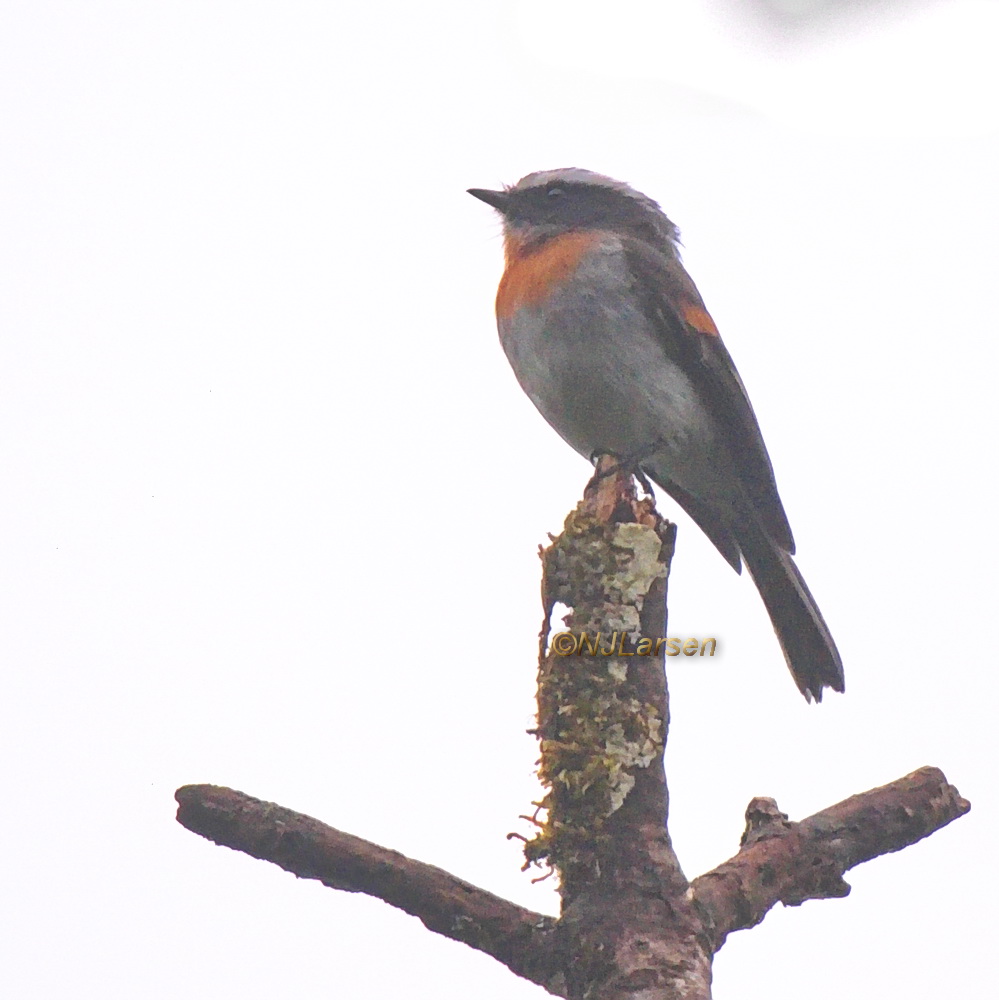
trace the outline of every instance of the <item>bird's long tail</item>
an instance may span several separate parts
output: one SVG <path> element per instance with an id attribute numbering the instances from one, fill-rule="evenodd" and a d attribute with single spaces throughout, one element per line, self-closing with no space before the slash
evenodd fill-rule
<path id="1" fill-rule="evenodd" d="M 821 701 L 823 688 L 829 687 L 838 692 L 844 692 L 844 678 L 842 662 L 834 641 L 818 607 L 790 554 L 782 549 L 770 538 L 753 513 L 747 513 L 736 527 L 738 544 L 764 602 L 791 673 L 800 691 L 809 700 Z"/>

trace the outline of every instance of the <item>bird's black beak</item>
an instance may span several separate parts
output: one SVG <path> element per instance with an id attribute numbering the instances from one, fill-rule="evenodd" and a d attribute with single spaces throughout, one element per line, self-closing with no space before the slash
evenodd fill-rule
<path id="1" fill-rule="evenodd" d="M 510 203 L 510 196 L 508 192 L 483 189 L 468 189 L 467 193 L 484 202 L 502 213 L 506 211 Z"/>

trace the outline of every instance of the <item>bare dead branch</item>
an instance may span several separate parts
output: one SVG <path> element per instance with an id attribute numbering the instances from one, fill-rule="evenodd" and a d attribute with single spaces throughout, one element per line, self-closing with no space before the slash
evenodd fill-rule
<path id="1" fill-rule="evenodd" d="M 191 831 L 219 844 L 277 865 L 301 878 L 314 879 L 331 888 L 372 895 L 419 918 L 429 929 L 491 955 L 522 977 L 546 987 L 545 974 L 556 963 L 549 957 L 554 919 L 496 896 L 445 871 L 328 826 L 308 816 L 225 787 L 202 784 L 185 786 L 177 790 L 178 821 Z"/>
<path id="2" fill-rule="evenodd" d="M 797 823 L 787 821 L 772 799 L 753 799 L 747 810 L 743 847 L 735 857 L 693 881 L 691 889 L 718 950 L 729 933 L 757 925 L 775 904 L 798 905 L 806 900 L 846 896 L 850 890 L 842 875 L 856 865 L 913 844 L 968 812 L 971 806 L 935 767 L 924 767 L 896 781 L 849 798 Z"/>

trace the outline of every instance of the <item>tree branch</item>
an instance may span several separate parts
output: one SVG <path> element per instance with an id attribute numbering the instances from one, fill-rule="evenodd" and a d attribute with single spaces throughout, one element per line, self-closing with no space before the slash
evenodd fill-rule
<path id="1" fill-rule="evenodd" d="M 529 863 L 544 860 L 559 873 L 562 910 L 555 940 L 565 965 L 567 994 L 592 1000 L 628 1000 L 670 996 L 681 987 L 685 1000 L 708 1000 L 712 955 L 667 831 L 668 793 L 662 757 L 669 727 L 669 703 L 664 664 L 667 583 L 675 539 L 675 527 L 657 513 L 652 497 L 638 498 L 631 473 L 615 457 L 603 456 L 582 500 L 542 556 L 544 631 L 556 603 L 571 609 L 563 620 L 569 631 L 552 637 L 550 649 L 541 648 L 538 693 L 539 776 L 545 788 L 546 823 L 524 850 Z"/>
<path id="2" fill-rule="evenodd" d="M 788 905 L 849 894 L 843 874 L 857 864 L 911 845 L 967 812 L 970 806 L 935 768 L 923 768 L 890 784 L 850 798 L 800 822 L 790 822 L 771 798 L 751 801 L 738 855 L 688 885 L 667 832 L 668 795 L 662 757 L 670 719 L 662 653 L 641 654 L 642 642 L 665 637 L 665 597 L 675 529 L 657 514 L 651 497 L 638 500 L 630 477 L 612 458 L 603 460 L 581 503 L 543 554 L 544 577 L 537 735 L 541 743 L 539 775 L 545 788 L 535 837 L 524 844 L 527 862 L 551 866 L 559 873 L 563 912 L 558 920 L 505 901 L 442 870 L 329 827 L 308 817 L 216 785 L 193 785 L 178 789 L 178 821 L 197 834 L 333 888 L 373 895 L 421 919 L 429 929 L 493 956 L 516 974 L 572 1000 L 710 1000 L 711 960 L 730 932 L 757 925 L 778 901 Z M 554 605 L 570 607 L 566 634 L 548 635 Z M 600 648 L 581 643 L 587 632 Z"/>
<path id="3" fill-rule="evenodd" d="M 924 767 L 896 781 L 849 798 L 795 824 L 780 813 L 773 799 L 753 799 L 747 810 L 743 847 L 735 857 L 692 881 L 692 893 L 705 915 L 705 923 L 714 940 L 714 951 L 719 949 L 730 932 L 755 926 L 777 902 L 797 906 L 806 900 L 846 896 L 851 889 L 842 877 L 846 871 L 863 862 L 908 847 L 968 812 L 970 806 L 937 768 Z"/>
<path id="4" fill-rule="evenodd" d="M 225 787 L 202 784 L 185 786 L 177 790 L 178 821 L 188 829 L 218 844 L 275 864 L 301 878 L 314 879 L 331 888 L 372 895 L 417 917 L 431 930 L 491 955 L 518 975 L 548 988 L 547 979 L 556 963 L 551 955 L 554 918 L 529 910 L 490 893 L 437 868 L 326 825 L 313 818 Z"/>

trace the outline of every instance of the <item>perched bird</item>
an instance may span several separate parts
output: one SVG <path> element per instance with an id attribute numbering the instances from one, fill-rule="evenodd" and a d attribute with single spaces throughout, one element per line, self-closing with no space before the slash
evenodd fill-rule
<path id="1" fill-rule="evenodd" d="M 738 573 L 744 558 L 765 604 L 796 685 L 808 700 L 821 700 L 823 687 L 844 691 L 842 663 L 831 634 L 793 559 L 794 544 L 762 435 L 742 381 L 694 284 L 681 263 L 677 229 L 653 200 L 622 182 L 580 168 L 535 172 L 502 191 L 470 189 L 469 193 L 496 209 L 503 218 L 506 267 L 495 299 L 500 341 L 521 386 L 553 428 L 583 457 L 612 454 L 659 485 L 690 515 Z"/>

